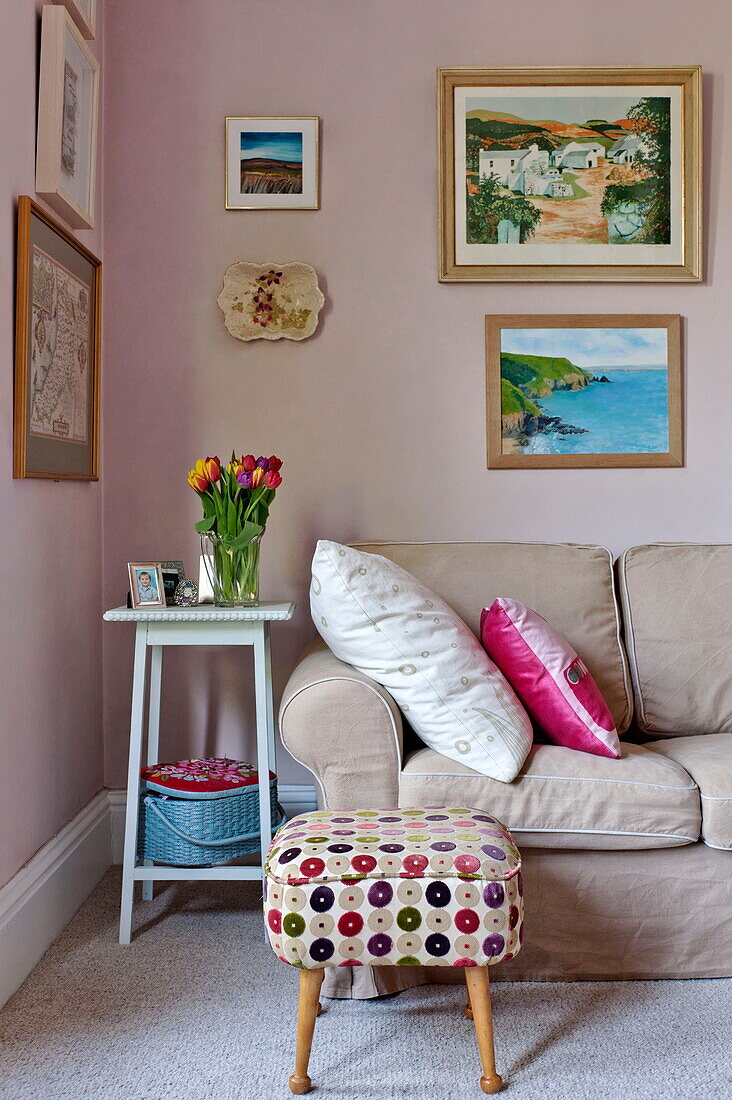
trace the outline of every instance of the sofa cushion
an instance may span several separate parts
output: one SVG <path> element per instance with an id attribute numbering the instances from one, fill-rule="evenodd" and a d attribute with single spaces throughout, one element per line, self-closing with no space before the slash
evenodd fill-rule
<path id="1" fill-rule="evenodd" d="M 700 790 L 702 817 L 702 838 L 708 846 L 732 851 L 732 734 L 711 734 L 705 735 L 673 738 L 649 742 L 647 748 L 681 765 L 692 777 Z"/>
<path id="2" fill-rule="evenodd" d="M 428 749 L 419 749 L 407 758 L 400 777 L 399 802 L 401 806 L 427 806 L 456 802 L 489 809 L 504 822 L 521 847 L 589 849 L 598 848 L 624 849 L 678 846 L 698 840 L 701 822 L 698 788 L 684 769 L 674 761 L 642 746 L 624 743 L 620 760 L 587 754 L 557 745 L 534 745 L 518 777 L 510 785 L 498 783 Z"/>
<path id="3" fill-rule="evenodd" d="M 506 677 L 530 715 L 549 742 L 582 751 L 614 758 L 620 757 L 620 746 L 613 718 L 592 676 L 574 649 L 545 619 L 518 601 L 503 597 L 495 600 L 490 608 L 484 609 L 481 618 L 481 639 L 487 652 Z"/>
<path id="4" fill-rule="evenodd" d="M 634 547 L 620 556 L 619 577 L 639 728 L 649 735 L 669 737 L 732 732 L 732 546 L 657 544 Z"/>
<path id="5" fill-rule="evenodd" d="M 491 661 L 471 631 L 443 600 L 404 570 L 387 559 L 321 539 L 317 545 L 313 561 L 310 600 L 313 622 L 335 655 L 383 685 L 391 693 L 423 741 L 448 757 L 469 760 L 475 770 L 507 783 L 515 777 L 532 743 L 531 722 L 507 681 Z"/>
<path id="6" fill-rule="evenodd" d="M 632 691 L 624 649 L 621 641 L 619 611 L 615 595 L 612 556 L 602 547 L 564 544 L 451 542 L 441 543 L 358 542 L 358 548 L 387 557 L 411 573 L 446 601 L 478 636 L 481 609 L 502 595 L 526 603 L 555 627 L 580 654 L 608 704 L 620 735 L 626 731 L 632 718 Z"/>

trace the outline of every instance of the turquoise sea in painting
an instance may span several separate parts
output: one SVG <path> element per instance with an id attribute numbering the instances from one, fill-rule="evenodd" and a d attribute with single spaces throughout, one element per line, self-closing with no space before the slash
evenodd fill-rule
<path id="1" fill-rule="evenodd" d="M 585 367 L 599 376 L 606 375 L 611 381 L 607 383 L 593 382 L 579 391 L 562 390 L 536 400 L 545 416 L 558 417 L 567 424 L 586 429 L 586 434 L 561 435 L 543 432 L 533 436 L 520 453 L 528 454 L 663 453 L 669 450 L 668 427 L 668 378 L 666 368 L 652 369 L 619 369 L 605 366 Z"/>

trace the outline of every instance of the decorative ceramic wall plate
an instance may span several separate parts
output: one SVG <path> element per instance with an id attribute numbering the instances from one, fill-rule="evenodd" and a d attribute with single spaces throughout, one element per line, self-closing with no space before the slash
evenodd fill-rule
<path id="1" fill-rule="evenodd" d="M 302 340 L 312 335 L 318 325 L 318 314 L 324 303 L 324 297 L 318 286 L 317 274 L 310 265 L 298 262 L 279 264 L 241 261 L 230 266 L 225 272 L 223 289 L 217 301 L 224 315 L 224 321 L 229 334 L 240 340 L 264 339 L 273 340 L 281 339 Z"/>

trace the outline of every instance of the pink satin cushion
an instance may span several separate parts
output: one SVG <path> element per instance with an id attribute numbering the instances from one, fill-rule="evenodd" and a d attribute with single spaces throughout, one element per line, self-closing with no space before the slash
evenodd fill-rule
<path id="1" fill-rule="evenodd" d="M 552 743 L 598 755 L 618 758 L 620 754 L 620 743 L 612 715 L 592 676 L 571 645 L 542 617 L 518 601 L 500 597 L 481 613 L 481 637 L 484 648 L 514 689 L 518 697 L 541 730 Z"/>

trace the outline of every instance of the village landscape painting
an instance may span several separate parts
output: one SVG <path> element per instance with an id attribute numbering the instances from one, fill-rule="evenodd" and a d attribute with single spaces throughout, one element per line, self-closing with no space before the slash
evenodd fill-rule
<path id="1" fill-rule="evenodd" d="M 692 67 L 672 69 L 480 70 L 440 69 L 438 73 L 440 140 L 440 279 L 444 281 L 651 281 L 697 281 L 701 275 L 701 112 L 701 70 Z"/>
<path id="2" fill-rule="evenodd" d="M 549 94 L 502 98 L 487 96 L 467 97 L 465 113 L 467 230 L 467 243 L 601 244 L 621 247 L 630 243 L 671 244 L 671 101 L 669 96 L 601 95 L 555 96 Z"/>
<path id="3" fill-rule="evenodd" d="M 318 209 L 318 171 L 319 117 L 287 118 L 226 118 L 226 209 Z"/>
<path id="4" fill-rule="evenodd" d="M 489 465 L 517 467 L 530 466 L 679 465 L 681 460 L 679 317 L 523 317 L 487 317 Z"/>

